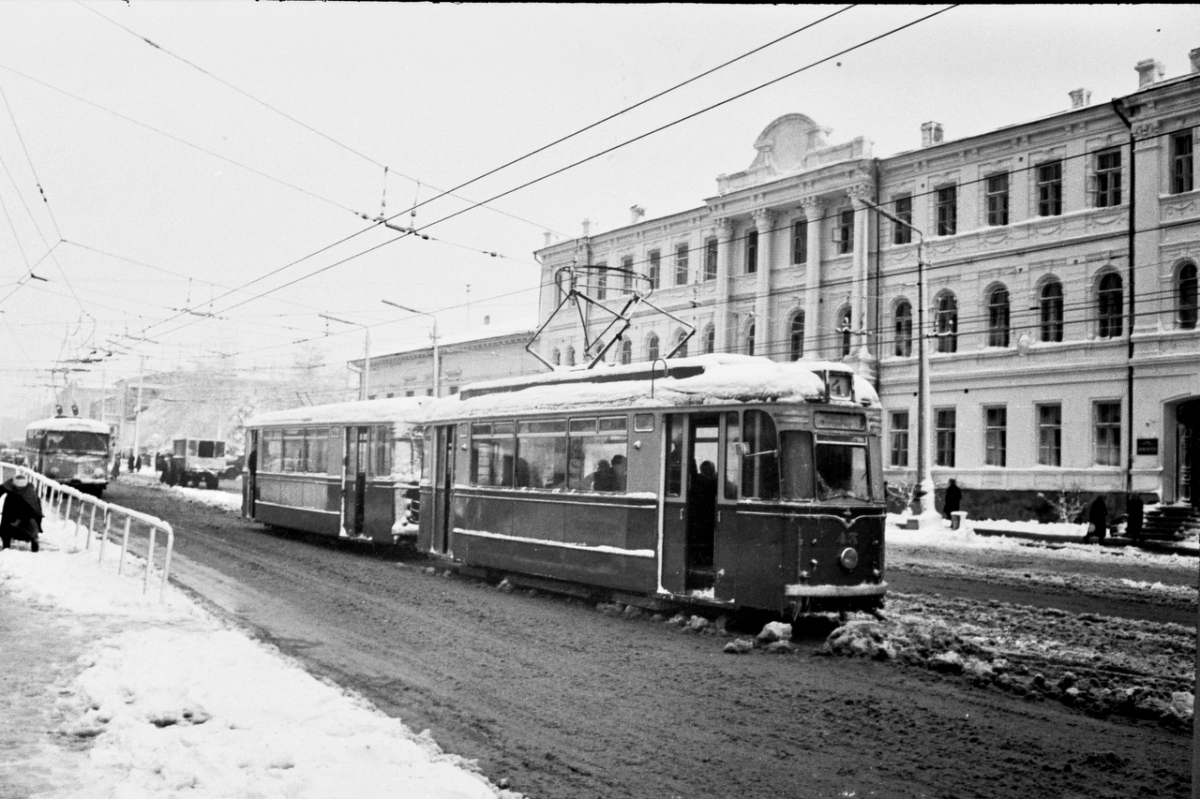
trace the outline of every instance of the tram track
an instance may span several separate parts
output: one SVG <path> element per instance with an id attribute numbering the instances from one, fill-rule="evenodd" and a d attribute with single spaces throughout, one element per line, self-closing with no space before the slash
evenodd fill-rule
<path id="1" fill-rule="evenodd" d="M 661 797 L 796 796 L 978 797 L 1024 799 L 1030 796 L 1187 796 L 1189 739 L 1177 733 L 1134 721 L 1094 719 L 1059 705 L 1039 704 L 923 671 L 863 660 L 813 658 L 821 638 L 800 639 L 796 656 L 722 655 L 723 638 L 686 634 L 666 625 L 606 616 L 575 600 L 496 591 L 484 582 L 424 573 L 426 564 L 392 548 L 367 548 L 274 533 L 220 511 L 180 502 L 177 494 L 153 486 L 117 485 L 111 500 L 171 521 L 177 541 L 173 578 L 216 612 L 278 648 L 316 674 L 354 691 L 416 730 L 427 728 L 445 749 L 478 761 L 485 774 L 531 796 Z M 920 587 L 925 577 L 892 555 L 892 572 L 934 612 L 944 613 Z M 958 574 L 966 601 L 987 605 L 989 588 L 980 574 Z M 1089 754 L 1121 752 L 1119 766 Z M 1075 597 L 1096 612 L 1102 609 L 1096 598 Z"/>

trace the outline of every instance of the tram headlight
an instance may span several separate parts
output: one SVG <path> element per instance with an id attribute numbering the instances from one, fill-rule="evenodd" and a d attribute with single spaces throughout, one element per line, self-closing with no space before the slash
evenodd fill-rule
<path id="1" fill-rule="evenodd" d="M 105 470 L 101 467 L 97 467 L 93 469 L 92 476 L 95 478 L 102 478 L 106 476 Z"/>
<path id="2" fill-rule="evenodd" d="M 856 550 L 851 547 L 847 547 L 840 552 L 839 561 L 842 567 L 848 571 L 851 571 L 857 567 L 859 560 L 859 556 Z"/>

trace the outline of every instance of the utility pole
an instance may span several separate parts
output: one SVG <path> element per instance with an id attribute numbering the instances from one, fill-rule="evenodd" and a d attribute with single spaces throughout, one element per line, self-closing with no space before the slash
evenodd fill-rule
<path id="1" fill-rule="evenodd" d="M 432 319 L 432 357 L 433 361 L 432 388 L 434 397 L 440 397 L 440 370 L 437 319 L 433 314 L 416 310 L 383 298 L 382 303 L 419 315 L 428 316 Z"/>
<path id="2" fill-rule="evenodd" d="M 359 400 L 367 400 L 369 396 L 370 366 L 370 329 L 368 326 L 338 318 L 325 314 L 319 314 L 320 317 L 340 323 L 362 327 L 365 333 L 364 358 L 364 364 L 360 379 L 360 383 Z"/>
<path id="3" fill-rule="evenodd" d="M 922 231 L 911 224 L 870 201 L 860 198 L 861 202 L 883 216 L 913 232 L 917 235 L 918 287 L 917 309 L 918 385 L 917 485 L 912 501 L 911 510 L 913 517 L 925 519 L 940 518 L 936 510 L 934 500 L 935 487 L 932 475 L 932 412 L 929 353 L 926 330 L 926 316 L 927 304 L 925 278 L 924 235 Z"/>
<path id="4" fill-rule="evenodd" d="M 133 456 L 135 463 L 139 455 L 140 421 L 140 415 L 142 407 L 143 397 L 142 393 L 144 380 L 144 371 L 145 355 L 140 355 L 139 375 L 136 404 L 135 409 L 135 423 L 133 449 Z"/>

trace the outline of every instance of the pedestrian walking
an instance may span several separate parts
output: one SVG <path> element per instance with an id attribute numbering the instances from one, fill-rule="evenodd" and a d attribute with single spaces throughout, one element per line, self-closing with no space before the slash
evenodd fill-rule
<path id="1" fill-rule="evenodd" d="M 32 484 L 27 473 L 20 471 L 0 486 L 3 497 L 3 508 L 0 512 L 0 543 L 5 550 L 10 547 L 13 539 L 30 541 L 31 552 L 39 552 L 39 538 L 43 516 L 41 504 L 36 487 Z"/>
<path id="2" fill-rule="evenodd" d="M 1108 510 L 1103 495 L 1098 495 L 1089 508 L 1088 515 L 1088 530 L 1087 537 L 1094 537 L 1101 541 L 1105 538 L 1108 528 Z"/>
<path id="3" fill-rule="evenodd" d="M 947 519 L 951 519 L 953 513 L 959 511 L 961 506 L 962 494 L 961 488 L 957 484 L 955 478 L 949 479 L 945 494 L 942 514 Z"/>

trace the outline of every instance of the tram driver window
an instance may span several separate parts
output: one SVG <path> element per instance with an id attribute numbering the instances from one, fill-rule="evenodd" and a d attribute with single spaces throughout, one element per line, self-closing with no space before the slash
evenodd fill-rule
<path id="1" fill-rule="evenodd" d="M 569 489 L 604 492 L 622 492 L 626 490 L 627 433 L 628 420 L 625 416 L 595 419 L 574 419 L 570 420 L 568 467 Z"/>

